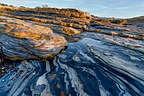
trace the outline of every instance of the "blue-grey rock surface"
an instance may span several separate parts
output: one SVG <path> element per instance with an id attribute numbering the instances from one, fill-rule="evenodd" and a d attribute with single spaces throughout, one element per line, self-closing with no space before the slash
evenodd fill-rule
<path id="1" fill-rule="evenodd" d="M 46 15 L 42 14 L 40 18 L 52 19 L 52 20 L 56 19 L 58 22 L 53 22 L 39 21 L 42 19 L 30 20 L 31 19 L 26 20 L 25 15 L 29 13 L 25 13 L 17 11 L 24 17 L 12 17 L 0 16 L 0 40 L 1 52 L 0 56 L 1 60 L 0 69 L 0 96 L 144 96 L 144 41 L 143 37 L 144 31 L 133 25 L 127 25 L 110 23 L 107 21 L 103 21 L 103 24 L 99 20 L 96 22 L 95 18 L 90 16 L 88 17 L 77 14 L 67 17 L 68 13 L 59 14 L 55 13 Z M 35 11 L 32 16 L 38 15 Z M 16 13 L 11 13 L 11 15 L 14 14 L 16 15 Z M 23 18 L 25 20 L 19 20 Z M 30 16 L 32 14 L 29 12 Z M 46 17 L 41 17 L 44 15 Z M 52 11 L 56 9 L 52 9 Z M 59 23 L 59 19 L 61 23 Z"/>

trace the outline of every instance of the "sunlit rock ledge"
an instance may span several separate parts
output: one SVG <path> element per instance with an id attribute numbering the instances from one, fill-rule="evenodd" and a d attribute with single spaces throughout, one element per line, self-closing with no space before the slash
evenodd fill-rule
<path id="1" fill-rule="evenodd" d="M 1 5 L 0 8 L 0 15 L 12 18 L 14 18 L 25 21 L 29 21 L 37 23 L 46 24 L 52 25 L 51 26 L 51 28 L 54 32 L 55 34 L 55 30 L 57 32 L 62 29 L 61 33 L 68 34 L 66 35 L 72 36 L 76 34 L 79 34 L 86 31 L 91 32 L 95 32 L 103 34 L 116 35 L 116 36 L 132 38 L 137 39 L 144 40 L 143 29 L 138 28 L 136 25 L 131 25 L 127 22 L 130 20 L 123 19 L 109 18 L 105 18 L 94 16 L 86 12 L 83 12 L 79 10 L 67 8 L 68 9 L 49 8 L 51 7 L 45 8 L 39 7 L 35 8 L 31 8 L 19 7 L 10 6 L 4 5 L 6 6 Z M 118 30 L 114 32 L 113 32 L 110 30 Z M 94 29 L 91 29 L 91 27 L 94 27 Z M 49 25 L 48 27 L 50 27 Z M 55 27 L 56 25 L 56 29 Z M 100 28 L 101 26 L 101 30 Z"/>
<path id="2" fill-rule="evenodd" d="M 53 32 L 50 28 L 34 24 L 22 21 L 10 19 L 11 18 L 6 18 L 10 20 L 8 20 L 4 22 L 0 22 L 0 40 L 2 49 L 4 56 L 4 58 L 12 60 L 17 60 L 34 59 L 43 59 L 50 58 L 57 54 L 66 46 L 66 42 L 65 38 L 57 34 L 53 33 Z M 16 23 L 13 22 L 16 21 Z"/>
<path id="3" fill-rule="evenodd" d="M 58 53 L 63 49 L 66 44 L 67 41 L 75 41 L 81 40 L 78 38 L 72 38 L 76 35 L 80 35 L 83 32 L 93 32 L 103 34 L 128 38 L 139 39 L 144 40 L 143 31 L 141 30 L 137 27 L 133 25 L 126 25 L 128 21 L 121 19 L 112 19 L 96 17 L 89 14 L 89 13 L 74 9 L 69 9 L 47 8 L 28 8 L 20 7 L 4 6 L 0 6 L 0 36 L 0 40 L 3 53 L 4 51 L 5 58 L 12 60 L 36 59 L 47 58 L 52 57 Z M 67 40 L 66 42 L 65 37 Z"/>
<path id="4" fill-rule="evenodd" d="M 96 17 L 88 14 L 84 14 L 78 10 L 68 9 L 46 8 L 34 8 L 14 7 L 5 5 L 7 6 L 0 6 L 0 46 L 2 50 L 0 52 L 0 61 L 5 61 L 0 63 L 0 96 L 96 96 L 143 96 L 144 92 L 144 63 L 144 33 L 143 24 L 139 26 L 127 24 L 127 20 L 119 20 L 104 18 Z M 54 56 L 56 58 L 49 59 Z M 67 48 L 64 50 L 62 49 Z"/>

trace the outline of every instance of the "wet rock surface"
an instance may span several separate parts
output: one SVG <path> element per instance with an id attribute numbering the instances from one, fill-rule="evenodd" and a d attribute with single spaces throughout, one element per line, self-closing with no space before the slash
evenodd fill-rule
<path id="1" fill-rule="evenodd" d="M 97 40 L 96 39 L 87 37 L 82 40 L 78 42 L 68 44 L 68 48 L 60 54 L 52 61 L 41 61 L 31 60 L 20 62 L 14 62 L 15 66 L 12 71 L 10 71 L 1 78 L 1 93 L 4 96 L 15 96 L 20 95 L 33 96 L 37 95 L 44 96 L 67 96 L 71 95 L 72 96 L 106 96 L 116 95 L 129 96 L 143 96 L 144 92 L 143 87 L 144 89 L 144 80 L 143 76 L 144 72 L 143 70 L 144 66 L 143 64 L 144 60 L 144 53 L 131 49 L 121 46 L 110 43 L 105 41 Z"/>
<path id="2" fill-rule="evenodd" d="M 40 15 L 38 21 L 24 18 L 29 12 L 30 17 L 34 16 L 38 13 L 34 12 L 33 16 L 28 8 L 27 11 L 18 9 L 19 13 L 19 19 L 2 16 L 0 16 L 1 19 L 0 24 L 0 30 L 1 54 L 0 58 L 5 60 L 1 60 L 0 73 L 0 96 L 143 96 L 144 92 L 144 49 L 143 32 L 144 31 L 133 25 L 123 25 L 124 21 L 97 20 L 97 19 L 85 13 L 85 14 L 75 10 L 72 11 L 68 10 L 51 9 L 50 13 L 44 14 L 48 11 L 43 9 L 43 11 Z M 45 21 L 41 22 L 40 20 L 45 17 L 46 20 L 52 20 L 51 22 Z M 12 12 L 11 15 L 18 15 Z M 141 36 L 137 38 L 133 36 Z M 75 12 L 78 15 L 74 15 Z M 23 18 L 25 20 L 19 20 Z M 66 12 L 64 15 L 63 11 Z M 119 24 L 113 23 L 118 22 Z"/>

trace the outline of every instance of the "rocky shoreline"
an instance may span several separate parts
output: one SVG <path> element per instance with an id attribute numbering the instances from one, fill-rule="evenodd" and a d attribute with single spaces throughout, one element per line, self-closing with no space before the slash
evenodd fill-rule
<path id="1" fill-rule="evenodd" d="M 127 20 L 122 19 L 106 18 L 96 17 L 89 14 L 89 13 L 74 9 L 43 8 L 30 8 L 20 7 L 4 6 L 0 5 L 0 49 L 1 47 L 0 56 L 1 60 L 0 69 L 0 96 L 36 96 L 34 95 L 43 96 L 112 96 L 142 96 L 144 93 L 143 89 L 144 87 L 144 69 L 143 71 L 144 65 L 143 66 L 144 59 L 144 30 L 138 27 L 134 24 L 127 23 Z"/>

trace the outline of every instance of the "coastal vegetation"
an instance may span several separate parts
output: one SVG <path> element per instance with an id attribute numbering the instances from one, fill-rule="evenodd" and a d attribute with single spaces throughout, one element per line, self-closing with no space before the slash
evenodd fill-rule
<path id="1" fill-rule="evenodd" d="M 135 17 L 127 19 L 129 23 L 130 22 L 143 22 L 144 20 L 144 16 L 138 16 L 140 17 Z"/>

